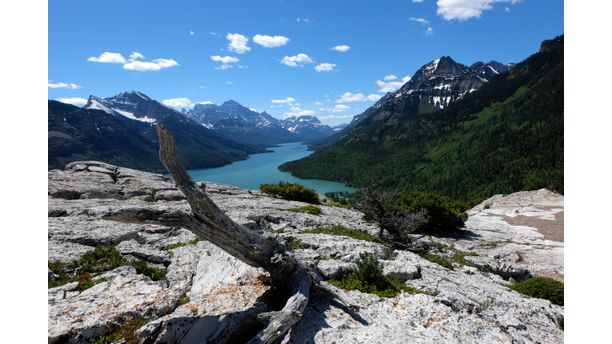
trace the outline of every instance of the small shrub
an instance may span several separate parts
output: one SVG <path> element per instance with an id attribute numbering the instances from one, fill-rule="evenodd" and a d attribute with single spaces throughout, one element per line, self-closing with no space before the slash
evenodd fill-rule
<path id="1" fill-rule="evenodd" d="M 92 280 L 92 275 L 89 273 L 84 273 L 82 274 L 77 276 L 76 279 L 78 282 L 76 289 L 81 292 L 90 288 L 97 284 L 98 284 L 103 282 L 107 280 L 103 278 L 94 280 L 93 278 Z"/>
<path id="2" fill-rule="evenodd" d="M 562 306 L 564 305 L 564 285 L 563 283 L 548 277 L 534 277 L 511 285 L 510 288 L 522 294 L 532 297 L 544 299 L 548 300 L 552 303 Z"/>
<path id="3" fill-rule="evenodd" d="M 408 287 L 398 279 L 383 275 L 382 270 L 382 266 L 376 257 L 370 253 L 361 253 L 357 263 L 357 268 L 346 272 L 340 280 L 333 279 L 328 282 L 337 287 L 349 290 L 358 290 L 365 293 L 370 293 L 382 297 L 393 297 L 399 294 L 403 291 L 410 293 L 427 293 L 412 287 Z"/>
<path id="4" fill-rule="evenodd" d="M 310 205 L 310 204 L 305 206 L 289 209 L 287 209 L 288 211 L 300 213 L 307 213 L 313 215 L 321 215 L 322 211 L 320 207 L 315 205 Z"/>
<path id="5" fill-rule="evenodd" d="M 272 195 L 275 195 L 288 200 L 300 201 L 313 204 L 319 204 L 319 198 L 317 193 L 313 189 L 307 188 L 302 185 L 296 183 L 280 182 L 276 184 L 261 184 L 260 188 L 261 192 Z"/>
<path id="6" fill-rule="evenodd" d="M 149 266 L 145 261 L 138 260 L 130 263 L 130 265 L 134 267 L 137 273 L 142 274 L 149 277 L 152 281 L 157 281 L 164 278 L 166 274 L 166 271 L 162 269 L 157 267 Z"/>
<path id="7" fill-rule="evenodd" d="M 557 324 L 562 331 L 564 331 L 564 315 L 561 315 L 557 316 Z"/>
<path id="8" fill-rule="evenodd" d="M 111 270 L 124 264 L 125 262 L 120 252 L 116 248 L 115 246 L 109 245 L 101 245 L 95 247 L 95 249 L 84 254 L 79 260 L 75 262 L 75 267 L 79 272 L 97 273 Z"/>
<path id="9" fill-rule="evenodd" d="M 123 265 L 130 265 L 134 267 L 137 273 L 146 275 L 155 281 L 164 278 L 166 273 L 164 269 L 149 266 L 146 262 L 140 260 L 132 262 L 126 261 L 116 247 L 111 245 L 99 245 L 93 250 L 88 252 L 83 255 L 76 261 L 69 263 L 65 263 L 57 261 L 50 261 L 48 264 L 49 269 L 59 277 L 48 281 L 48 288 L 54 288 L 72 282 L 79 282 L 77 289 L 81 291 L 89 288 L 94 285 L 106 281 L 103 279 L 93 279 L 92 275 L 108 271 Z M 187 244 L 196 241 L 194 240 Z"/>
<path id="10" fill-rule="evenodd" d="M 453 260 L 457 263 L 463 266 L 464 265 L 468 265 L 465 259 L 466 256 L 478 256 L 478 254 L 474 252 L 468 252 L 456 251 L 453 256 Z"/>
<path id="11" fill-rule="evenodd" d="M 427 260 L 434 263 L 438 264 L 448 269 L 453 269 L 452 263 L 447 259 L 441 256 L 434 254 L 426 254 L 422 255 L 422 257 Z"/>
<path id="12" fill-rule="evenodd" d="M 203 239 L 199 237 L 187 242 L 180 242 L 172 244 L 170 244 L 166 246 L 166 250 L 171 250 L 176 248 L 181 247 L 192 245 L 194 245 L 203 240 Z"/>
<path id="13" fill-rule="evenodd" d="M 143 319 L 133 319 L 118 327 L 110 333 L 105 334 L 90 338 L 88 341 L 88 344 L 109 344 L 124 339 L 126 344 L 134 344 L 138 343 L 138 339 L 136 333 L 136 331 L 147 323 L 147 321 Z"/>
<path id="14" fill-rule="evenodd" d="M 186 304 L 190 302 L 190 298 L 186 295 L 183 295 L 183 296 L 180 301 L 181 306 L 182 305 Z"/>
<path id="15" fill-rule="evenodd" d="M 292 237 L 286 237 L 285 240 L 291 249 L 294 250 L 301 249 L 302 247 L 302 243 L 299 239 Z"/>
<path id="16" fill-rule="evenodd" d="M 317 234 L 325 234 L 350 237 L 354 239 L 375 242 L 380 243 L 384 243 L 384 241 L 377 237 L 370 234 L 366 232 L 347 228 L 342 226 L 336 226 L 332 227 L 324 227 L 311 229 L 303 231 L 302 233 Z"/>
<path id="17" fill-rule="evenodd" d="M 395 197 L 391 202 L 390 207 L 394 209 L 396 213 L 407 212 L 426 212 L 428 220 L 417 229 L 417 232 L 426 234 L 443 235 L 450 235 L 463 227 L 467 217 L 465 211 L 467 208 L 465 203 L 439 194 L 428 192 L 415 192 Z"/>

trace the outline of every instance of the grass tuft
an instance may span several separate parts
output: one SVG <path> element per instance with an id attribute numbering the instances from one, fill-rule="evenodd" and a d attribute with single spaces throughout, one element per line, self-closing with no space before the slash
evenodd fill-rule
<path id="1" fill-rule="evenodd" d="M 430 253 L 422 255 L 423 258 L 431 262 L 435 263 L 444 267 L 448 269 L 453 269 L 452 263 L 447 259 L 441 256 L 434 254 L 428 254 Z"/>
<path id="2" fill-rule="evenodd" d="M 563 283 L 548 277 L 534 277 L 523 281 L 512 284 L 510 288 L 522 294 L 532 297 L 544 299 L 548 300 L 552 303 L 562 306 L 564 305 L 564 285 Z"/>
<path id="3" fill-rule="evenodd" d="M 352 229 L 341 226 L 336 226 L 332 227 L 328 227 L 316 228 L 303 231 L 302 233 L 313 234 L 327 234 L 331 235 L 344 236 L 359 240 L 362 240 L 379 243 L 383 244 L 384 243 L 381 239 L 366 232 Z"/>
<path id="4" fill-rule="evenodd" d="M 305 206 L 288 209 L 285 210 L 298 213 L 307 213 L 313 215 L 321 215 L 322 211 L 320 207 L 315 205 L 310 205 L 310 204 Z"/>

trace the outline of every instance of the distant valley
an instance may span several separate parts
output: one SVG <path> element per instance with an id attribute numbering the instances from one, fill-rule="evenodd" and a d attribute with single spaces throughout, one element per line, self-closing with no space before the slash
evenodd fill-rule
<path id="1" fill-rule="evenodd" d="M 161 123 L 173 132 L 176 138 L 180 154 L 187 168 L 203 168 L 223 166 L 234 161 L 246 159 L 250 154 L 265 152 L 267 147 L 282 143 L 297 142 L 308 142 L 322 139 L 335 133 L 335 129 L 321 123 L 315 116 L 290 117 L 283 120 L 276 119 L 265 112 L 258 113 L 232 100 L 218 106 L 213 104 L 197 104 L 192 110 L 180 112 L 168 107 L 138 91 L 130 91 L 106 98 L 91 96 L 86 105 L 81 108 L 51 100 L 48 104 L 48 168 L 62 168 L 66 163 L 77 160 L 102 160 L 148 171 L 160 172 L 165 171 L 157 156 L 157 136 L 154 124 Z"/>

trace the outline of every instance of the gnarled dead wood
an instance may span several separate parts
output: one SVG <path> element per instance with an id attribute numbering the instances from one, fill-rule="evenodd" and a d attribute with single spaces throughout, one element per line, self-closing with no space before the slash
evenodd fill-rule
<path id="1" fill-rule="evenodd" d="M 248 265 L 262 268 L 268 272 L 275 287 L 290 296 L 281 310 L 268 312 L 259 314 L 258 319 L 268 325 L 250 340 L 250 344 L 271 343 L 283 336 L 301 319 L 309 299 L 311 288 L 318 288 L 332 294 L 347 306 L 354 308 L 350 299 L 343 291 L 323 281 L 319 273 L 306 263 L 298 261 L 293 251 L 289 249 L 282 238 L 270 232 L 248 228 L 235 222 L 228 216 L 209 198 L 204 189 L 195 184 L 179 160 L 175 140 L 169 131 L 163 125 L 157 124 L 160 146 L 160 159 L 173 178 L 177 187 L 183 192 L 191 208 L 191 213 L 158 209 L 124 208 L 105 217 L 106 218 L 125 222 L 159 224 L 186 228 L 198 236 L 207 240 Z"/>

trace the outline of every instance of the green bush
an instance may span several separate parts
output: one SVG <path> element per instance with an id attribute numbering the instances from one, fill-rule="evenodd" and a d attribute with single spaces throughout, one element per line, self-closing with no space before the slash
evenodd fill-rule
<path id="1" fill-rule="evenodd" d="M 453 269 L 452 263 L 447 259 L 441 256 L 434 254 L 426 254 L 422 255 L 422 257 L 427 260 L 434 263 L 438 264 L 448 269 Z"/>
<path id="2" fill-rule="evenodd" d="M 462 228 L 467 218 L 465 211 L 467 207 L 465 203 L 439 194 L 428 192 L 414 192 L 409 194 L 403 194 L 391 200 L 391 207 L 395 213 L 408 213 L 425 212 L 427 216 L 427 221 L 419 226 L 416 231 L 424 234 L 441 235 L 449 235 Z"/>
<path id="3" fill-rule="evenodd" d="M 468 252 L 456 251 L 453 256 L 453 260 L 457 263 L 463 266 L 464 265 L 468 265 L 466 260 L 465 259 L 466 256 L 478 256 L 478 254 L 474 252 Z"/>
<path id="4" fill-rule="evenodd" d="M 332 227 L 328 227 L 316 228 L 303 231 L 302 233 L 317 234 L 327 234 L 332 235 L 345 236 L 359 240 L 369 241 L 374 242 L 381 243 L 385 243 L 381 239 L 366 232 L 352 229 L 341 226 L 336 226 Z"/>
<path id="5" fill-rule="evenodd" d="M 511 285 L 510 288 L 522 294 L 529 296 L 548 300 L 552 303 L 562 306 L 564 305 L 564 285 L 563 283 L 548 277 L 534 277 Z"/>
<path id="6" fill-rule="evenodd" d="M 53 288 L 75 281 L 79 282 L 77 289 L 81 291 L 89 288 L 96 284 L 103 282 L 105 279 L 92 279 L 92 274 L 97 274 L 111 270 L 123 265 L 130 265 L 134 267 L 137 273 L 146 275 L 153 280 L 158 280 L 164 278 L 166 273 L 164 269 L 149 266 L 146 262 L 140 260 L 132 262 L 126 261 L 116 247 L 111 245 L 101 245 L 94 248 L 95 249 L 84 254 L 77 260 L 71 263 L 67 263 L 56 261 L 48 261 L 48 267 L 57 277 L 52 280 L 48 280 L 48 288 Z"/>
<path id="7" fill-rule="evenodd" d="M 302 243 L 299 239 L 292 237 L 285 237 L 284 239 L 291 249 L 294 250 L 301 249 L 302 247 Z"/>
<path id="8" fill-rule="evenodd" d="M 141 319 L 132 319 L 127 322 L 121 326 L 115 328 L 115 330 L 109 333 L 93 337 L 88 340 L 88 344 L 109 344 L 123 339 L 126 344 L 135 344 L 139 343 L 136 331 L 147 323 L 147 320 Z"/>
<path id="9" fill-rule="evenodd" d="M 321 215 L 322 211 L 320 207 L 318 206 L 309 204 L 309 205 L 304 206 L 290 209 L 287 209 L 288 211 L 302 213 L 307 213 L 313 215 Z"/>
<path id="10" fill-rule="evenodd" d="M 115 246 L 109 245 L 101 245 L 95 247 L 95 249 L 84 254 L 79 260 L 75 262 L 75 267 L 79 272 L 96 273 L 103 272 L 111 270 L 124 264 L 124 261 L 122 256 Z"/>
<path id="11" fill-rule="evenodd" d="M 562 331 L 564 331 L 564 315 L 561 315 L 557 316 L 557 324 Z"/>
<path id="12" fill-rule="evenodd" d="M 399 294 L 403 291 L 410 293 L 427 293 L 412 287 L 407 286 L 398 279 L 383 275 L 382 266 L 376 257 L 370 253 L 361 253 L 357 263 L 357 268 L 346 272 L 342 278 L 338 280 L 334 279 L 328 281 L 333 285 L 340 288 L 350 290 L 358 290 L 365 293 L 370 293 L 382 297 L 393 297 Z"/>
<path id="13" fill-rule="evenodd" d="M 138 260 L 129 264 L 135 268 L 137 273 L 142 274 L 152 279 L 150 280 L 156 281 L 161 279 L 165 277 L 166 273 L 163 269 L 155 267 L 149 266 L 145 261 Z"/>
<path id="14" fill-rule="evenodd" d="M 261 192 L 272 195 L 278 196 L 284 199 L 305 202 L 313 204 L 319 204 L 319 198 L 317 193 L 313 189 L 307 188 L 302 185 L 295 183 L 284 182 L 280 182 L 276 184 L 261 184 L 260 188 Z"/>

